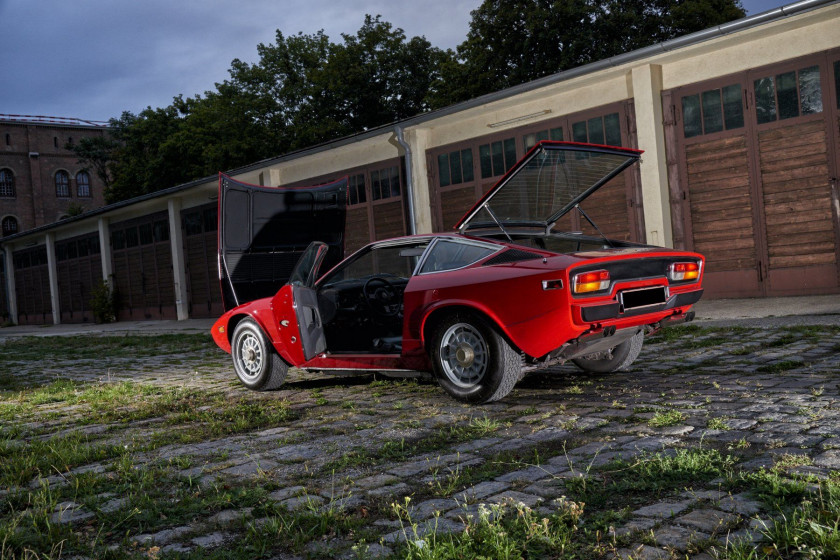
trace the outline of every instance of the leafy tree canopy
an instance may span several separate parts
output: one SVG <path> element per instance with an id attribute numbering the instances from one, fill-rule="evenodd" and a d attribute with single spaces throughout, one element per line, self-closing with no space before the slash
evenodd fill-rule
<path id="1" fill-rule="evenodd" d="M 434 105 L 446 105 L 516 85 L 555 73 L 661 42 L 743 17 L 745 13 L 739 0 L 485 0 L 473 13 L 467 38 L 457 49 L 457 57 L 445 63 L 442 69 L 443 84 L 438 84 L 433 101 Z"/>
<path id="2" fill-rule="evenodd" d="M 356 34 L 342 34 L 340 42 L 333 43 L 323 32 L 285 36 L 278 29 L 274 43 L 257 45 L 258 62 L 232 61 L 228 79 L 216 85 L 216 89 L 191 98 L 176 97 L 168 108 L 145 109 L 136 115 L 128 112 L 110 121 L 112 138 L 81 143 L 73 147 L 82 162 L 92 167 L 106 183 L 106 201 L 113 202 L 176 185 L 200 177 L 400 120 L 417 114 L 730 21 L 745 16 L 739 0 L 485 0 L 472 14 L 469 34 L 455 52 L 434 47 L 423 37 L 407 38 L 403 30 L 368 14 Z"/>

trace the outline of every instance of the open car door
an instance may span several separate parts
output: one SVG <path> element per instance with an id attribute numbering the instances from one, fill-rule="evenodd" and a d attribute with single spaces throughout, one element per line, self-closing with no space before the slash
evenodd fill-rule
<path id="1" fill-rule="evenodd" d="M 240 182 L 220 173 L 219 200 L 219 229 L 218 247 L 219 271 L 225 310 L 258 299 L 271 296 L 290 279 L 293 269 L 311 242 L 320 241 L 327 247 L 321 261 L 331 268 L 343 258 L 348 178 L 344 178 L 324 185 L 300 188 L 262 187 Z"/>
<path id="2" fill-rule="evenodd" d="M 328 253 L 328 246 L 324 243 L 315 241 L 311 243 L 305 251 L 296 265 L 289 279 L 288 285 L 292 288 L 292 299 L 301 339 L 301 344 L 305 360 L 310 360 L 316 355 L 326 350 L 326 342 L 323 325 L 318 305 L 317 293 L 314 287 L 318 272 Z"/>

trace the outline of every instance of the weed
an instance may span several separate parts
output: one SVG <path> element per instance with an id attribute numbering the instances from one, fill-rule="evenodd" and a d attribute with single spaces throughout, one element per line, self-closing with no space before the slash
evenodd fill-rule
<path id="1" fill-rule="evenodd" d="M 714 430 L 718 430 L 725 431 L 730 429 L 726 422 L 726 417 L 717 417 L 708 419 L 707 424 L 707 429 Z"/>
<path id="2" fill-rule="evenodd" d="M 666 427 L 680 424 L 682 422 L 687 418 L 687 415 L 677 410 L 669 410 L 656 412 L 652 418 L 648 421 L 648 425 L 652 427 Z"/>
<path id="3" fill-rule="evenodd" d="M 524 505 L 509 501 L 489 506 L 480 504 L 476 515 L 465 514 L 463 519 L 467 525 L 462 532 L 451 534 L 438 534 L 435 520 L 428 521 L 429 529 L 421 527 L 411 519 L 409 512 L 409 498 L 402 504 L 393 504 L 393 509 L 399 520 L 406 543 L 395 552 L 397 557 L 409 560 L 443 560 L 469 558 L 528 558 L 561 557 L 573 551 L 575 534 L 584 505 L 570 501 L 564 497 L 555 501 L 555 512 L 543 517 Z"/>

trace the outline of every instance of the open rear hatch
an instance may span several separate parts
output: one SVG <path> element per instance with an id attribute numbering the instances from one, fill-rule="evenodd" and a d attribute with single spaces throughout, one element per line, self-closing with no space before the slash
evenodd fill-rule
<path id="1" fill-rule="evenodd" d="M 626 168 L 640 159 L 641 151 L 632 149 L 566 142 L 542 141 L 529 151 L 459 222 L 456 226 L 462 233 L 470 229 L 498 227 L 504 231 L 506 227 L 540 227 L 549 232 L 556 221 Z"/>
<path id="2" fill-rule="evenodd" d="M 261 187 L 237 181 L 220 173 L 219 198 L 219 271 L 225 308 L 229 309 L 247 302 L 274 295 L 288 280 L 298 260 L 312 241 L 321 241 L 329 246 L 322 270 L 331 268 L 343 258 L 348 181 L 346 177 L 327 184 L 305 188 Z"/>

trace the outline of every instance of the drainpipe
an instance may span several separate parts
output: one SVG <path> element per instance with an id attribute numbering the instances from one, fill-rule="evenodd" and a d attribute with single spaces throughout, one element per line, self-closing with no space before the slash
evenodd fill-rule
<path id="1" fill-rule="evenodd" d="M 415 209 L 414 205 L 413 189 L 412 153 L 410 146 L 405 140 L 403 134 L 402 126 L 396 125 L 394 129 L 396 139 L 400 146 L 404 149 L 405 153 L 406 183 L 406 196 L 408 201 L 409 221 L 409 234 L 413 235 L 416 234 L 415 217 Z"/>

